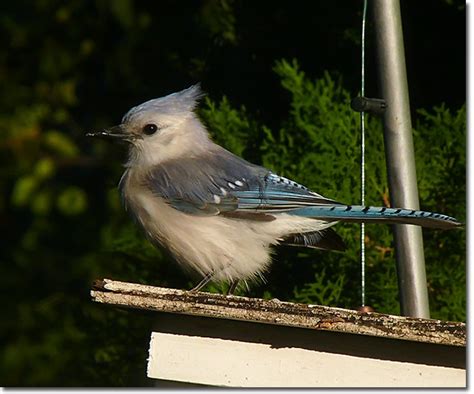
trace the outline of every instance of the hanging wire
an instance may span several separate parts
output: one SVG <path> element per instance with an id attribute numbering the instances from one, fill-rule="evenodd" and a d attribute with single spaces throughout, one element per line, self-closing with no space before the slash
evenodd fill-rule
<path id="1" fill-rule="evenodd" d="M 360 111 L 361 137 L 361 205 L 365 207 L 365 113 Z M 363 8 L 361 40 L 361 97 L 365 97 L 365 31 L 367 7 L 367 0 L 364 0 Z M 365 223 L 361 223 L 361 240 L 360 238 L 361 246 L 361 306 L 365 306 Z"/>

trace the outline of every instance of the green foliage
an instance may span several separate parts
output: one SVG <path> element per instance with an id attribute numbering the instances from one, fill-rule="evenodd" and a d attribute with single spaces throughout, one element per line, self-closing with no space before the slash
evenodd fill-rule
<path id="1" fill-rule="evenodd" d="M 67 187 L 58 197 L 57 202 L 58 208 L 63 214 L 68 215 L 76 215 L 82 213 L 86 210 L 87 206 L 87 198 L 85 192 L 81 189 L 77 187 Z"/>
<path id="2" fill-rule="evenodd" d="M 78 150 L 75 144 L 66 136 L 62 133 L 57 131 L 49 131 L 44 134 L 44 144 L 47 149 L 61 157 L 74 157 L 78 155 Z"/>
<path id="3" fill-rule="evenodd" d="M 221 41 L 226 41 L 232 44 L 236 44 L 237 40 L 235 25 L 236 21 L 232 6 L 233 6 L 233 0 L 221 0 L 219 1 L 207 1 L 202 8 L 200 17 L 201 21 L 207 28 L 210 35 Z"/>
<path id="4" fill-rule="evenodd" d="M 242 155 L 246 147 L 246 141 L 251 139 L 251 123 L 246 115 L 246 111 L 243 106 L 240 111 L 232 108 L 226 96 L 224 96 L 220 102 L 216 104 L 206 96 L 205 105 L 200 111 L 203 118 L 207 119 L 209 129 L 212 134 L 214 139 L 217 143 L 226 144 L 227 148 L 238 155 Z"/>
<path id="5" fill-rule="evenodd" d="M 421 207 L 427 210 L 443 212 L 452 212 L 461 222 L 466 223 L 466 112 L 465 105 L 454 113 L 442 105 L 430 111 L 424 110 L 419 111 L 420 117 L 415 130 L 415 142 L 417 162 L 417 169 Z M 466 264 L 466 231 L 424 231 L 425 249 L 425 257 L 427 261 L 427 273 L 430 302 L 436 306 L 431 308 L 433 317 L 452 320 L 464 320 L 466 304 Z"/>
<path id="6" fill-rule="evenodd" d="M 344 275 L 341 275 L 336 278 L 334 282 L 331 282 L 331 279 L 326 276 L 325 269 L 323 268 L 320 273 L 314 276 L 313 282 L 307 283 L 304 285 L 302 289 L 294 289 L 294 297 L 295 301 L 308 304 L 315 303 L 319 305 L 336 305 L 338 302 L 344 287 L 345 281 Z"/>

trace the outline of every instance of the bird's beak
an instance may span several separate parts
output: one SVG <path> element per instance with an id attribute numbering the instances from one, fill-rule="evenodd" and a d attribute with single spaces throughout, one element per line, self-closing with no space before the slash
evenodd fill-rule
<path id="1" fill-rule="evenodd" d="M 98 132 L 87 133 L 86 136 L 89 137 L 99 137 L 104 138 L 110 140 L 117 140 L 130 142 L 135 138 L 132 134 L 125 132 L 123 125 L 119 125 L 115 126 L 103 130 Z"/>

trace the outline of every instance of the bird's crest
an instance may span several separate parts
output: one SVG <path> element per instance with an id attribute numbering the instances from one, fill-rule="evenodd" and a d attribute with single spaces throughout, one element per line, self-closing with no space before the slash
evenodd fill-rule
<path id="1" fill-rule="evenodd" d="M 168 115 L 179 115 L 188 113 L 194 110 L 199 100 L 205 95 L 202 91 L 199 83 L 189 87 L 189 88 L 183 90 L 163 97 L 147 101 L 129 110 L 124 116 L 122 120 L 122 124 L 130 120 L 135 116 L 141 113 L 149 111 L 156 112 Z"/>

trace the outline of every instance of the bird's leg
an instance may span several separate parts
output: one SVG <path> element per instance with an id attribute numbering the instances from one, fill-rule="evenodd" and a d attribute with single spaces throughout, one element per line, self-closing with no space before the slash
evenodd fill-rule
<path id="1" fill-rule="evenodd" d="M 205 275 L 203 279 L 194 287 L 189 291 L 194 292 L 195 292 L 199 291 L 206 285 L 210 282 L 214 274 L 214 270 Z"/>
<path id="2" fill-rule="evenodd" d="M 239 281 L 238 279 L 231 281 L 230 284 L 229 288 L 226 294 L 227 295 L 233 295 L 238 285 Z"/>
<path id="3" fill-rule="evenodd" d="M 207 273 L 201 281 L 194 287 L 189 291 L 195 292 L 199 291 L 206 285 L 210 282 L 215 275 L 220 273 L 226 269 L 227 268 L 231 266 L 230 262 L 228 262 L 225 266 L 221 268 L 216 271 L 215 269 Z M 230 285 L 229 290 L 228 289 L 227 294 L 233 294 L 236 288 L 238 283 L 238 279 L 230 281 Z"/>

